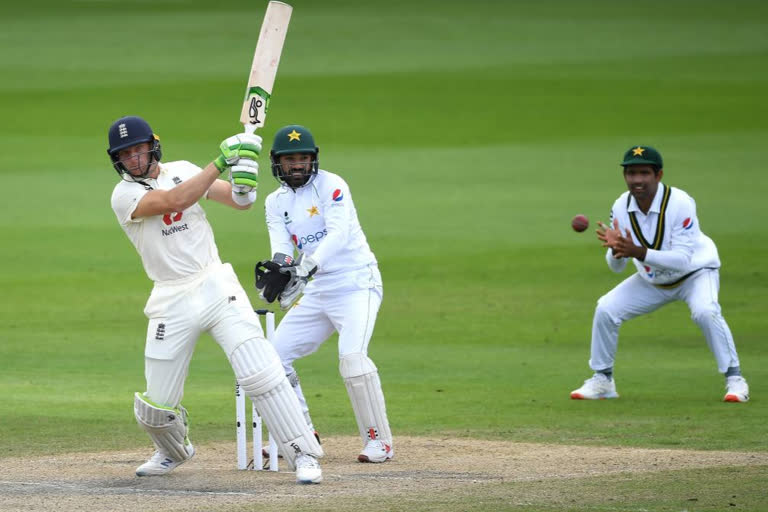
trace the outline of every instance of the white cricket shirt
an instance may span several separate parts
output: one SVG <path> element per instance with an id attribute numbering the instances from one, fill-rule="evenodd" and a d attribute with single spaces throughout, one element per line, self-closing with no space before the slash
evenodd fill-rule
<path id="1" fill-rule="evenodd" d="M 197 202 L 182 212 L 130 219 L 141 199 L 148 191 L 142 184 L 121 180 L 114 188 L 111 199 L 111 205 L 122 228 L 140 255 L 145 271 L 150 279 L 156 282 L 170 281 L 186 277 L 199 272 L 214 263 L 221 263 L 211 227 L 207 220 L 204 210 Z M 154 189 L 169 190 L 198 174 L 202 169 L 186 160 L 159 164 L 160 170 L 158 178 L 145 181 Z"/>
<path id="2" fill-rule="evenodd" d="M 720 262 L 716 246 L 712 240 L 701 231 L 696 212 L 695 200 L 682 190 L 659 183 L 658 189 L 647 214 L 643 214 L 629 191 L 624 192 L 615 202 L 611 211 L 611 226 L 614 218 L 619 220 L 619 228 L 623 234 L 629 228 L 634 244 L 648 247 L 645 261 L 633 260 L 639 274 L 651 284 L 660 285 L 673 283 L 690 273 L 701 268 L 720 268 Z M 606 260 L 613 270 L 619 272 L 626 266 L 626 259 L 615 259 L 608 248 Z"/>
<path id="3" fill-rule="evenodd" d="M 295 249 L 310 256 L 319 266 L 311 284 L 311 290 L 331 289 L 354 286 L 352 274 L 377 263 L 360 225 L 357 214 L 348 185 L 340 176 L 320 169 L 318 174 L 311 183 L 294 191 L 285 185 L 267 196 L 265 203 L 266 220 L 270 238 L 272 254 L 279 252 L 291 255 Z"/>

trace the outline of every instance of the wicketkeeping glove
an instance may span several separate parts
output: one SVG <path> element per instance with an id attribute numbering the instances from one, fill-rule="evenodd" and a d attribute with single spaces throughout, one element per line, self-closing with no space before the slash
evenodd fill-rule
<path id="1" fill-rule="evenodd" d="M 302 253 L 294 265 L 280 268 L 279 272 L 290 277 L 289 281 L 280 295 L 279 300 L 281 309 L 286 310 L 296 301 L 303 291 L 309 280 L 317 270 L 317 264 L 308 256 Z"/>
<path id="2" fill-rule="evenodd" d="M 294 263 L 291 256 L 281 253 L 276 253 L 271 260 L 264 260 L 257 263 L 255 267 L 255 287 L 260 290 L 260 298 L 268 303 L 272 303 L 278 297 L 290 280 L 290 276 L 280 272 L 281 269 Z"/>
<path id="3" fill-rule="evenodd" d="M 257 160 L 262 148 L 262 138 L 254 134 L 242 133 L 228 138 L 221 143 L 219 148 L 221 153 L 214 161 L 215 166 L 221 172 L 228 167 L 234 165 L 241 158 L 245 158 L 253 160 Z"/>
<path id="4" fill-rule="evenodd" d="M 258 185 L 258 171 L 259 167 L 257 162 L 253 160 L 245 158 L 241 158 L 234 165 L 229 168 L 229 180 L 232 185 L 233 192 L 239 195 L 246 195 L 252 191 L 257 189 Z"/>

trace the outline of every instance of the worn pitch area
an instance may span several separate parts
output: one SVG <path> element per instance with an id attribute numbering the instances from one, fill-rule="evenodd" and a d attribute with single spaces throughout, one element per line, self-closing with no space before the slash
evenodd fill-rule
<path id="1" fill-rule="evenodd" d="M 363 504 L 373 509 L 445 502 L 494 496 L 497 502 L 513 504 L 514 497 L 505 497 L 504 483 L 551 480 L 555 487 L 558 480 L 622 473 L 638 473 L 707 467 L 768 465 L 768 453 L 753 453 L 576 446 L 449 438 L 397 437 L 395 459 L 383 464 L 362 464 L 355 461 L 361 444 L 356 437 L 324 438 L 326 456 L 323 460 L 324 481 L 321 485 L 298 486 L 284 464 L 281 473 L 241 471 L 235 470 L 235 442 L 200 445 L 195 457 L 165 477 L 134 477 L 134 470 L 151 455 L 151 450 L 64 454 L 48 457 L 0 459 L 0 511 L 64 510 L 238 510 L 283 507 L 324 509 L 353 510 Z"/>

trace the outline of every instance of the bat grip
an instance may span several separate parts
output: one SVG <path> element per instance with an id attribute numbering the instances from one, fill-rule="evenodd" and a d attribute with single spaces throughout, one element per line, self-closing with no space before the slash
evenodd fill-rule
<path id="1" fill-rule="evenodd" d="M 246 123 L 242 126 L 244 126 L 244 132 L 251 135 L 256 131 L 257 126 L 253 125 L 249 123 Z"/>

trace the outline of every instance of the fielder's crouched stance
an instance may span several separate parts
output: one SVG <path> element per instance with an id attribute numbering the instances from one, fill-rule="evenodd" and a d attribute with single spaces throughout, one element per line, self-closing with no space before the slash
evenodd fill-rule
<path id="1" fill-rule="evenodd" d="M 231 266 L 221 262 L 210 225 L 198 200 L 204 197 L 238 209 L 248 209 L 256 198 L 258 165 L 255 161 L 261 149 L 261 137 L 243 134 L 228 138 L 220 145 L 221 155 L 204 169 L 185 161 L 160 164 L 161 154 L 159 140 L 144 119 L 130 116 L 117 120 L 109 130 L 109 155 L 121 178 L 112 195 L 112 206 L 121 226 L 140 254 L 146 273 L 155 283 L 144 311 L 149 320 L 145 351 L 146 392 L 134 394 L 134 411 L 138 424 L 148 433 L 156 448 L 155 454 L 135 471 L 139 476 L 164 475 L 192 457 L 196 452 L 188 436 L 188 414 L 181 405 L 184 383 L 196 341 L 202 332 L 209 332 L 226 353 L 242 389 L 254 402 L 288 463 L 296 469 L 297 482 L 316 483 L 323 479 L 317 458 L 324 454 L 313 433 L 306 424 L 300 404 L 285 375 L 277 353 L 264 336 L 258 319 Z M 221 171 L 228 171 L 229 181 L 217 179 Z"/>
<path id="2" fill-rule="evenodd" d="M 269 302 L 278 298 L 283 309 L 291 308 L 277 327 L 273 341 L 287 375 L 301 403 L 308 425 L 314 429 L 307 404 L 293 365 L 294 361 L 315 351 L 336 330 L 339 334 L 339 370 L 349 395 L 364 446 L 357 459 L 362 462 L 385 462 L 393 457 L 392 439 L 378 370 L 367 352 L 383 294 L 382 282 L 377 263 L 361 228 L 348 186 L 340 176 L 319 169 L 317 156 L 319 151 L 309 130 L 303 126 L 291 125 L 278 130 L 271 152 L 273 174 L 283 186 L 268 196 L 265 202 L 266 218 L 274 258 L 271 262 L 260 262 L 257 266 L 257 284 L 263 298 Z M 299 254 L 297 262 L 291 259 L 295 247 Z M 301 303 L 294 303 L 303 291 Z M 282 280 L 276 273 L 288 277 Z"/>
<path id="3" fill-rule="evenodd" d="M 598 300 L 593 321 L 590 366 L 596 373 L 570 394 L 572 399 L 602 399 L 618 397 L 613 376 L 613 366 L 618 343 L 618 332 L 622 323 L 643 314 L 649 313 L 668 303 L 679 300 L 686 301 L 692 318 L 701 330 L 716 361 L 718 370 L 726 376 L 725 402 L 746 402 L 749 398 L 749 389 L 746 381 L 741 375 L 739 360 L 731 332 L 722 314 L 718 299 L 720 261 L 715 243 L 700 230 L 694 200 L 684 191 L 661 183 L 664 163 L 658 151 L 648 146 L 634 146 L 625 152 L 621 165 L 628 190 L 616 200 L 611 211 L 611 226 L 600 223 L 597 236 L 608 249 L 605 258 L 613 272 L 623 272 L 630 258 L 638 271 Z"/>

